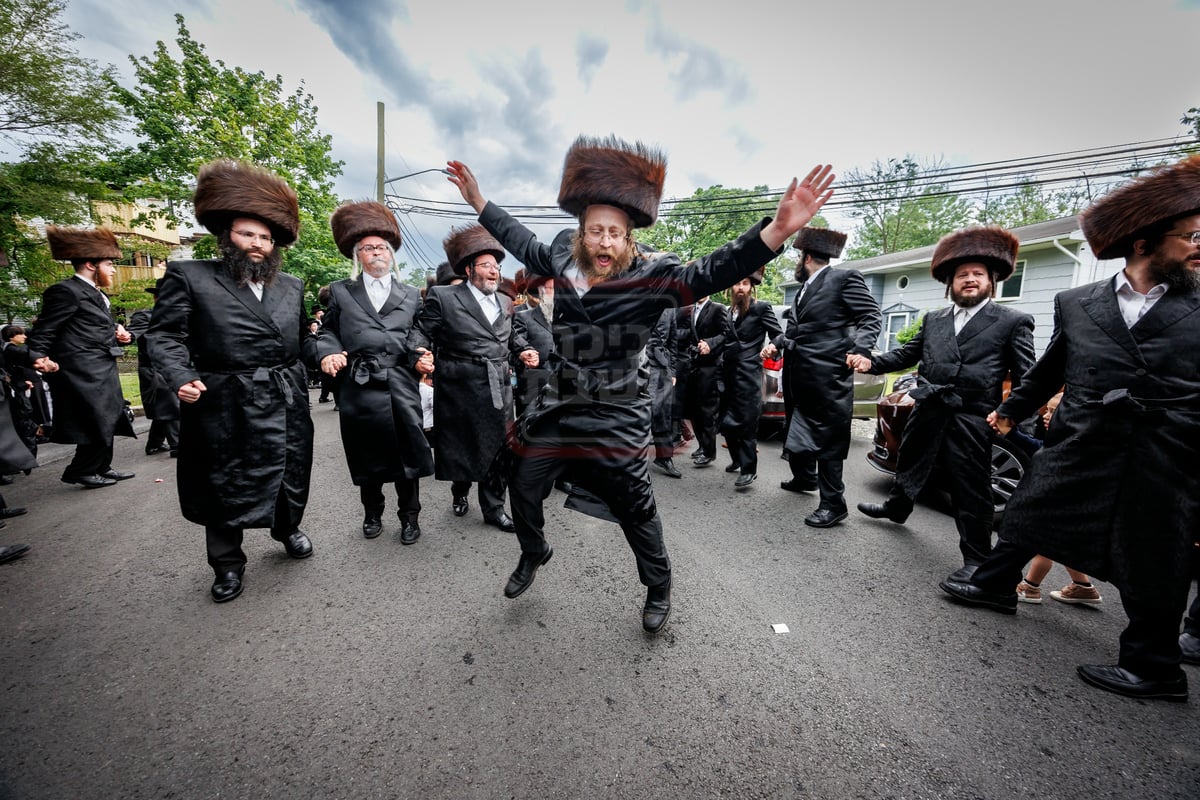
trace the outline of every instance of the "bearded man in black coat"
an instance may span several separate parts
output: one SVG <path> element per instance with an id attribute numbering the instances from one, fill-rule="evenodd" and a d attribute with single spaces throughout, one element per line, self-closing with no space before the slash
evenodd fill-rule
<path id="1" fill-rule="evenodd" d="M 838 524 L 847 517 L 843 471 L 850 444 L 853 409 L 853 374 L 848 357 L 869 355 L 883 325 L 879 307 L 859 271 L 830 268 L 829 261 L 840 256 L 847 237 L 841 232 L 820 228 L 801 229 L 792 247 L 801 253 L 794 274 L 802 287 L 784 314 L 786 330 L 763 349 L 762 356 L 773 358 L 784 353 L 782 383 L 788 424 L 783 448 L 793 477 L 780 487 L 792 492 L 820 491 L 819 507 L 804 519 L 805 525 L 824 528 Z"/>
<path id="2" fill-rule="evenodd" d="M 1126 696 L 1186 701 L 1188 680 L 1180 665 L 1179 625 L 1187 603 L 1200 525 L 1200 372 L 1200 196 L 1200 156 L 1193 156 L 1115 189 L 1080 214 L 1081 229 L 1097 259 L 1124 259 L 1125 267 L 1113 278 L 1059 293 L 1055 300 L 1055 328 L 1046 350 L 1018 388 L 987 418 L 1000 433 L 1030 415 L 1062 388 L 1063 394 L 1031 467 L 1009 500 L 995 552 L 966 581 L 950 576 L 939 586 L 958 601 L 1016 613 L 1015 587 L 1023 566 L 1036 552 L 1117 586 L 1129 621 L 1121 635 L 1117 665 L 1080 665 L 1078 675 L 1091 685 Z"/>
<path id="3" fill-rule="evenodd" d="M 368 201 L 343 205 L 334 212 L 330 224 L 339 250 L 354 261 L 356 276 L 331 284 L 323 323 L 317 334 L 317 352 L 323 374 L 333 377 L 345 370 L 337 400 L 342 442 L 353 483 L 359 487 L 364 511 L 362 534 L 369 539 L 381 535 L 384 505 L 383 483 L 392 483 L 396 489 L 401 543 L 409 546 L 419 539 L 419 478 L 433 474 L 433 458 L 423 431 L 418 375 L 433 372 L 432 357 L 411 358 L 406 344 L 420 307 L 419 290 L 400 281 L 395 271 L 395 250 L 401 246 L 401 233 L 393 212 L 381 204 Z"/>
<path id="4" fill-rule="evenodd" d="M 789 236 L 809 221 L 831 194 L 829 167 L 815 168 L 799 186 L 794 179 L 780 201 L 776 218 L 760 222 L 736 240 L 684 266 L 676 255 L 639 252 L 631 231 L 654 223 L 665 179 L 665 158 L 653 149 L 616 140 L 579 137 L 567 153 L 558 206 L 581 221 L 578 230 L 563 230 L 549 246 L 483 196 L 472 173 L 463 162 L 449 161 L 450 177 L 487 229 L 534 274 L 551 277 L 556 285 L 553 329 L 557 354 L 550 384 L 537 405 L 516 422 L 510 489 L 522 555 L 504 589 L 505 597 L 514 598 L 525 592 L 553 552 L 545 538 L 543 505 L 557 476 L 569 467 L 573 481 L 604 504 L 619 524 L 636 559 L 640 581 L 648 588 L 642 615 L 643 630 L 656 634 L 666 623 L 671 611 L 671 567 L 648 473 L 651 401 L 644 389 L 641 354 L 662 311 L 683 306 L 735 283 L 773 259 Z"/>
<path id="5" fill-rule="evenodd" d="M 1006 377 L 1018 388 L 1034 360 L 1033 317 L 993 301 L 997 284 L 1012 275 L 1019 246 L 1016 236 L 995 226 L 963 229 L 943 237 L 935 248 L 931 264 L 932 277 L 946 284 L 952 305 L 926 314 L 916 335 L 907 344 L 873 358 L 857 357 L 856 368 L 876 375 L 920 365 L 917 387 L 910 394 L 917 401 L 902 434 L 896 477 L 885 504 L 860 503 L 858 509 L 868 516 L 904 523 L 935 465 L 941 462 L 950 492 L 964 566 L 956 575 L 965 579 L 991 552 L 994 507 L 991 486 L 991 430 L 983 418 L 1001 402 Z"/>
<path id="6" fill-rule="evenodd" d="M 216 576 L 211 591 L 215 602 L 226 602 L 241 595 L 246 557 L 241 547 L 244 528 L 267 528 L 292 559 L 308 558 L 313 552 L 311 541 L 299 528 L 308 499 L 314 432 L 307 402 L 307 365 L 315 366 L 316 344 L 307 327 L 302 283 L 279 270 L 283 248 L 296 240 L 300 228 L 297 194 L 280 177 L 245 162 L 216 161 L 201 168 L 193 201 L 197 221 L 218 237 L 222 258 L 217 260 L 170 262 L 164 275 L 146 339 L 153 365 L 182 401 L 178 463 L 178 489 L 183 517 L 205 527 L 208 561 Z"/>
<path id="7" fill-rule="evenodd" d="M 138 345 L 138 370 L 140 394 L 145 416 L 151 420 L 145 452 L 148 456 L 168 451 L 172 457 L 177 456 L 179 433 L 180 402 L 178 396 L 153 367 L 149 354 L 145 336 L 152 318 L 152 309 L 139 309 L 130 316 L 127 328 Z M 156 301 L 161 278 L 154 287 L 149 287 L 145 291 L 153 295 Z"/>
<path id="8" fill-rule="evenodd" d="M 516 294 L 526 296 L 525 305 L 516 307 L 513 319 L 513 336 L 524 340 L 529 347 L 538 353 L 538 365 L 530 368 L 517 353 L 510 358 L 516 374 L 515 406 L 517 415 L 522 414 L 529 405 L 534 402 L 542 389 L 549 381 L 549 363 L 555 348 L 550 323 L 553 314 L 554 294 L 553 284 L 542 276 L 528 276 L 522 268 L 514 278 Z"/>
<path id="9" fill-rule="evenodd" d="M 123 326 L 113 323 L 109 301 L 102 289 L 111 285 L 115 269 L 112 261 L 122 256 L 114 234 L 107 229 L 79 230 L 50 226 L 46 229 L 53 258 L 72 262 L 76 275 L 49 287 L 43 294 L 43 304 L 27 344 L 33 368 L 47 373 L 54 409 L 53 442 L 77 444 L 74 457 L 64 471 L 61 480 L 88 489 L 109 486 L 134 476 L 133 472 L 117 471 L 112 466 L 114 435 L 135 436 L 126 412 L 116 361 L 132 338 Z"/>
<path id="10" fill-rule="evenodd" d="M 677 341 L 676 376 L 674 413 L 676 420 L 690 420 L 695 434 L 697 447 L 692 456 L 694 467 L 706 467 L 715 461 L 717 417 L 721 401 L 721 366 L 726 340 L 731 333 L 726 306 L 701 296 L 696 303 L 680 309 L 676 316 Z"/>
<path id="11" fill-rule="evenodd" d="M 754 288 L 761 284 L 763 275 L 760 270 L 730 287 L 729 330 L 724 347 L 724 390 L 719 428 L 724 434 L 732 462 L 725 471 L 740 473 L 733 486 L 739 489 L 747 488 L 757 477 L 757 431 L 762 411 L 762 351 L 765 338 L 768 343 L 782 334 L 781 327 L 770 304 L 754 299 Z"/>

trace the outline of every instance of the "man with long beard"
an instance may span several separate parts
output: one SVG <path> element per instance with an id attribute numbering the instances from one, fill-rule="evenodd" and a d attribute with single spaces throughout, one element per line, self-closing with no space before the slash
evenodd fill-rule
<path id="1" fill-rule="evenodd" d="M 734 485 L 737 489 L 747 488 L 757 477 L 757 430 L 762 411 L 762 350 L 765 337 L 768 342 L 783 333 L 771 304 L 755 299 L 754 290 L 762 281 L 762 271 L 758 271 L 730 287 L 729 332 L 726 338 L 723 370 L 725 387 L 719 426 L 725 437 L 732 462 L 725 471 L 739 473 Z"/>
<path id="2" fill-rule="evenodd" d="M 991 429 L 983 418 L 1002 401 L 1005 377 L 1017 388 L 1034 360 L 1033 317 L 992 301 L 998 283 L 1012 274 L 1020 242 L 1003 227 L 978 227 L 957 231 L 939 240 L 930 263 L 933 277 L 946 284 L 952 305 L 926 314 L 916 335 L 905 345 L 871 359 L 864 356 L 851 357 L 857 370 L 880 374 L 921 365 L 917 387 L 909 394 L 917 401 L 903 432 L 898 459 L 898 470 L 886 503 L 859 503 L 858 510 L 868 516 L 904 523 L 936 463 L 940 462 L 948 482 L 964 565 L 956 574 L 963 580 L 991 553 L 994 508 L 991 487 Z"/>
<path id="3" fill-rule="evenodd" d="M 714 302 L 708 297 L 700 297 L 695 303 L 679 310 L 676 315 L 677 340 L 675 397 L 673 412 L 678 425 L 685 420 L 690 422 L 696 438 L 697 448 L 692 454 L 693 466 L 706 467 L 715 461 L 718 414 L 721 402 L 720 379 L 726 340 L 730 336 L 728 310 L 723 304 Z"/>
<path id="4" fill-rule="evenodd" d="M 300 227 L 297 195 L 280 177 L 245 162 L 217 161 L 201 167 L 193 200 L 196 219 L 219 239 L 220 260 L 169 262 L 146 338 L 153 365 L 182 400 L 178 465 L 178 489 L 183 517 L 205 527 L 208 561 L 216 576 L 211 591 L 214 602 L 226 602 L 241 595 L 246 557 L 241 547 L 244 528 L 267 528 L 291 558 L 304 559 L 314 552 L 310 540 L 299 528 L 308 498 L 314 434 L 307 401 L 306 364 L 315 365 L 315 341 L 307 330 L 302 283 L 280 271 L 282 248 L 296 241 Z"/>
<path id="5" fill-rule="evenodd" d="M 966 581 L 950 576 L 939 586 L 959 601 L 1015 614 L 1017 601 L 1014 590 L 1024 564 L 1037 552 L 1118 587 L 1129 624 L 1121 634 L 1117 665 L 1081 665 L 1077 672 L 1086 683 L 1126 696 L 1186 701 L 1187 681 L 1181 666 L 1179 627 L 1187 602 L 1200 527 L 1200 378 L 1200 204 L 1200 156 L 1193 156 L 1124 185 L 1094 203 L 1080 215 L 1081 228 L 1097 259 L 1125 259 L 1124 268 L 1113 278 L 1059 293 L 1055 300 L 1055 328 L 1047 349 L 1018 388 L 987 418 L 1000 433 L 1033 413 L 1061 388 L 1064 393 L 1028 473 L 1010 498 L 995 552 Z"/>
<path id="6" fill-rule="evenodd" d="M 344 204 L 330 218 L 334 239 L 343 255 L 352 259 L 360 274 L 331 284 L 324 322 L 317 335 L 317 350 L 322 372 L 332 377 L 347 369 L 338 397 L 341 438 L 353 483 L 359 487 L 364 511 L 362 534 L 370 540 L 382 533 L 383 483 L 392 483 L 396 489 L 401 544 L 412 545 L 420 536 L 419 478 L 433 474 L 433 459 L 423 431 L 419 374 L 432 371 L 432 356 L 410 360 L 406 342 L 421 306 L 418 289 L 401 282 L 393 270 L 402 235 L 392 210 L 375 201 Z"/>
<path id="7" fill-rule="evenodd" d="M 114 435 L 136 436 L 126 415 L 117 362 L 123 351 L 120 345 L 131 342 L 131 335 L 112 319 L 109 300 L 101 289 L 111 286 L 115 270 L 113 260 L 122 256 L 114 234 L 107 229 L 81 230 L 48 226 L 46 232 L 54 259 L 72 261 L 74 276 L 49 287 L 43 294 L 43 304 L 27 345 L 33 368 L 47 373 L 54 407 L 53 442 L 77 444 L 74 457 L 62 474 L 61 481 L 89 489 L 103 487 L 134 477 L 134 473 L 115 470 L 112 466 Z"/>
<path id="8" fill-rule="evenodd" d="M 648 474 L 651 402 L 644 390 L 640 355 L 660 314 L 727 287 L 771 261 L 790 235 L 807 223 L 832 193 L 829 167 L 815 167 L 801 184 L 793 180 L 780 201 L 775 220 L 764 219 L 736 240 L 684 266 L 675 254 L 639 253 L 632 236 L 634 227 L 649 227 L 656 218 L 665 177 L 665 158 L 656 150 L 618 140 L 578 138 L 566 155 L 558 205 L 579 220 L 579 228 L 560 232 L 552 245 L 543 244 L 527 229 L 483 196 L 471 171 L 463 162 L 449 161 L 450 179 L 480 216 L 481 223 L 532 273 L 553 278 L 556 287 L 553 329 L 558 353 L 551 381 L 537 407 L 518 420 L 509 490 L 522 555 L 503 592 L 512 599 L 524 593 L 553 552 L 545 538 L 543 504 L 556 477 L 569 467 L 573 481 L 604 504 L 621 527 L 634 554 L 641 583 L 648 588 L 641 619 L 644 631 L 657 633 L 671 613 L 671 566 Z"/>

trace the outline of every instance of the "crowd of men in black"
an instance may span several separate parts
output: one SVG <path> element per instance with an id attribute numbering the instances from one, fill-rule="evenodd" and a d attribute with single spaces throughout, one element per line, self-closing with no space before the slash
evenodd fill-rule
<path id="1" fill-rule="evenodd" d="M 144 408 L 153 422 L 147 452 L 177 455 L 181 512 L 205 530 L 214 602 L 228 602 L 244 591 L 243 530 L 266 527 L 292 558 L 310 557 L 314 546 L 300 526 L 308 496 L 314 434 L 307 395 L 310 370 L 319 372 L 336 401 L 346 462 L 363 504 L 362 534 L 370 540 L 383 532 L 384 484 L 395 487 L 401 544 L 420 540 L 420 478 L 450 482 L 453 514 L 467 515 L 472 483 L 484 522 L 517 535 L 521 554 L 503 594 L 521 596 L 554 553 L 544 533 L 543 504 L 555 485 L 568 489 L 570 507 L 620 524 L 647 592 L 641 625 L 656 634 L 671 616 L 671 568 L 648 468 L 680 479 L 674 458 L 691 427 L 696 468 L 716 461 L 718 432 L 724 434 L 738 491 L 755 482 L 763 358 L 782 358 L 790 492 L 817 492 L 821 502 L 804 524 L 830 528 L 848 518 L 842 469 L 849 450 L 854 372 L 883 373 L 920 366 L 893 487 L 884 503 L 858 503 L 864 515 L 903 524 L 936 465 L 947 475 L 964 564 L 939 585 L 956 601 L 1012 614 L 1037 583 L 1021 571 L 1037 555 L 1067 564 L 1081 587 L 1090 574 L 1117 586 L 1128 618 L 1116 665 L 1081 665 L 1079 676 L 1099 688 L 1140 698 L 1187 699 L 1183 662 L 1200 663 L 1200 599 L 1179 631 L 1196 565 L 1200 487 L 1192 466 L 1200 448 L 1200 310 L 1200 156 L 1155 171 L 1108 194 L 1080 215 L 1080 224 L 1097 258 L 1125 260 L 1116 277 L 1059 294 L 1051 343 L 1036 360 L 1031 316 L 993 301 L 997 284 L 1012 275 L 1020 242 L 1001 227 L 968 228 L 943 237 L 932 254 L 931 275 L 945 285 L 950 304 L 926 315 L 915 338 L 890 352 L 874 354 L 881 313 L 860 272 L 833 267 L 847 236 L 806 225 L 832 193 L 830 168 L 821 165 L 789 185 L 776 211 L 737 239 L 688 264 L 636 244 L 632 231 L 654 223 L 665 178 L 665 158 L 644 145 L 580 137 L 566 155 L 558 205 L 580 221 L 547 244 L 484 196 L 466 163 L 448 161 L 450 180 L 479 215 L 479 223 L 452 230 L 444 243 L 447 259 L 423 293 L 399 280 L 395 267 L 402 236 L 392 211 L 374 201 L 344 204 L 331 218 L 333 237 L 353 272 L 323 291 L 320 320 L 307 317 L 301 282 L 280 271 L 282 250 L 298 237 L 297 197 L 284 179 L 244 162 L 216 161 L 199 171 L 194 203 L 197 221 L 219 238 L 220 259 L 171 262 L 155 288 L 155 307 L 114 325 L 105 293 L 120 251 L 110 231 L 47 228 L 52 254 L 75 265 L 75 276 L 48 288 L 29 342 L 18 325 L 2 330 L 12 425 L 0 425 L 0 466 L 7 474 L 33 468 L 38 433 L 77 447 L 62 481 L 97 489 L 134 476 L 112 467 L 113 436 L 133 434 L 115 367 L 122 344 L 137 340 Z M 1052 396 L 1058 403 L 1029 473 L 1013 495 L 995 545 L 989 472 L 992 439 L 1038 413 Z M 754 298 L 765 267 L 790 242 L 797 252 L 798 292 L 779 322 L 771 306 Z M 499 274 L 506 252 L 525 265 L 512 282 Z M 0 562 L 24 556 L 26 544 L 0 548 Z M 421 388 L 433 375 L 431 422 Z M 729 288 L 729 307 L 709 299 Z M 25 513 L 0 503 L 0 518 Z M 49 381 L 53 418 L 41 387 Z"/>

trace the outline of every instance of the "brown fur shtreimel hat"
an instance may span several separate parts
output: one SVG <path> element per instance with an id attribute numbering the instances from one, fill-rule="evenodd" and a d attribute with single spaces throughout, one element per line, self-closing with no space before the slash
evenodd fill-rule
<path id="1" fill-rule="evenodd" d="M 969 262 L 981 262 L 994 272 L 996 282 L 1003 281 L 1012 275 L 1019 247 L 1019 238 L 1000 226 L 981 226 L 963 229 L 943 236 L 936 245 L 931 262 L 931 275 L 941 283 L 949 283 L 958 265 Z"/>
<path id="2" fill-rule="evenodd" d="M 1168 166 L 1157 168 L 1146 175 L 1124 184 L 1095 202 L 1080 214 L 1079 219 L 1082 231 L 1097 259 L 1125 258 L 1131 254 L 1133 244 L 1147 228 L 1182 217 L 1200 213 L 1200 153 Z"/>
<path id="3" fill-rule="evenodd" d="M 107 228 L 85 229 L 47 226 L 46 233 L 52 256 L 55 260 L 69 261 L 80 260 L 117 260 L 123 256 L 114 233 Z"/>
<path id="4" fill-rule="evenodd" d="M 817 254 L 832 259 L 840 257 L 848 237 L 845 233 L 825 228 L 813 228 L 805 227 L 800 230 L 795 239 L 792 246 L 797 250 Z"/>
<path id="5" fill-rule="evenodd" d="M 580 136 L 572 145 L 565 157 L 558 202 L 559 208 L 580 219 L 589 205 L 597 204 L 608 205 L 622 209 L 630 216 L 633 227 L 649 227 L 655 223 L 665 181 L 666 160 L 661 151 L 638 142 L 631 144 L 615 137 L 595 138 Z"/>
<path id="6" fill-rule="evenodd" d="M 500 244 L 482 225 L 474 224 L 459 228 L 452 228 L 450 235 L 442 242 L 449 263 L 458 274 L 465 275 L 465 266 L 481 253 L 491 253 L 499 264 L 503 259 L 506 253 Z"/>
<path id="7" fill-rule="evenodd" d="M 196 220 L 215 236 L 229 229 L 233 219 L 241 217 L 254 218 L 269 226 L 276 244 L 286 247 L 296 241 L 299 231 L 299 212 L 297 195 L 287 182 L 278 176 L 249 162 L 228 160 L 218 160 L 205 165 L 199 170 L 193 201 Z"/>
<path id="8" fill-rule="evenodd" d="M 382 204 L 374 201 L 364 201 L 345 204 L 336 209 L 330 220 L 333 237 L 340 252 L 348 258 L 353 258 L 353 252 L 358 240 L 370 235 L 377 236 L 387 241 L 395 251 L 400 248 L 402 240 L 400 228 L 393 212 Z"/>

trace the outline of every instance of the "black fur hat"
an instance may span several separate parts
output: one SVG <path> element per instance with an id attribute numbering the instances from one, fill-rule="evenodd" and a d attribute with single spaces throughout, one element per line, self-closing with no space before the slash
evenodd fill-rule
<path id="1" fill-rule="evenodd" d="M 796 250 L 809 252 L 831 259 L 840 257 L 847 239 L 847 234 L 825 228 L 813 228 L 805 227 L 800 230 L 792 245 Z"/>
<path id="2" fill-rule="evenodd" d="M 931 262 L 931 274 L 937 281 L 949 284 L 957 266 L 963 263 L 974 261 L 986 264 L 994 273 L 994 280 L 998 282 L 1012 276 L 1019 247 L 1019 238 L 1000 226 L 984 226 L 963 229 L 943 236 L 936 245 Z"/>
<path id="3" fill-rule="evenodd" d="M 638 142 L 632 145 L 615 137 L 595 138 L 580 136 L 569 149 L 565 158 L 558 202 L 559 208 L 580 219 L 589 205 L 597 204 L 610 205 L 623 209 L 630 217 L 633 227 L 649 227 L 655 223 L 665 181 L 666 160 L 661 151 Z"/>
<path id="4" fill-rule="evenodd" d="M 259 220 L 270 228 L 277 245 L 286 246 L 296 241 L 299 231 L 299 212 L 297 194 L 282 178 L 248 162 L 228 160 L 218 160 L 205 165 L 199 171 L 193 202 L 196 220 L 211 233 L 218 235 L 229 228 L 234 218 L 247 217 Z"/>
<path id="5" fill-rule="evenodd" d="M 1092 204 L 1078 216 L 1081 228 L 1095 256 L 1100 259 L 1126 258 L 1132 253 L 1132 245 L 1146 229 L 1160 223 L 1200 212 L 1200 153 L 1169 166 L 1161 167 L 1114 190 Z"/>

